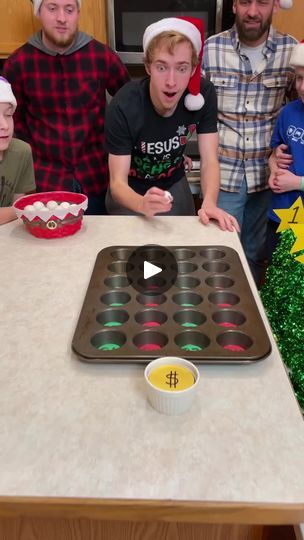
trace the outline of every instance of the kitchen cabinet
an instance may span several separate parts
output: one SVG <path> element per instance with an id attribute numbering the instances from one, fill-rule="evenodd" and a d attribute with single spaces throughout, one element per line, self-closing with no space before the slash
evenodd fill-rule
<path id="1" fill-rule="evenodd" d="M 290 34 L 300 41 L 304 38 L 304 0 L 293 0 L 293 8 L 288 10 L 280 9 L 278 13 L 274 16 L 273 21 L 274 26 L 279 30 Z"/>

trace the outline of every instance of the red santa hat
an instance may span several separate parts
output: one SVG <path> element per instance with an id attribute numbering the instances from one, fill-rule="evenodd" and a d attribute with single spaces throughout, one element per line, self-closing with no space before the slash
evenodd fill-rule
<path id="1" fill-rule="evenodd" d="M 304 67 L 304 40 L 303 40 L 296 45 L 295 45 L 292 51 L 290 59 L 290 64 L 294 67 Z"/>
<path id="2" fill-rule="evenodd" d="M 282 9 L 288 9 L 292 7 L 293 5 L 293 0 L 279 0 L 279 4 Z"/>
<path id="3" fill-rule="evenodd" d="M 189 93 L 186 96 L 184 101 L 185 107 L 189 110 L 193 111 L 201 109 L 204 104 L 204 99 L 200 92 L 201 68 L 204 39 L 204 25 L 201 19 L 189 17 L 172 17 L 170 18 L 165 18 L 153 23 L 146 28 L 143 38 L 143 48 L 144 54 L 153 38 L 154 38 L 163 32 L 173 31 L 181 33 L 189 39 L 198 55 L 199 62 L 193 74 L 190 79 L 188 86 Z"/>
<path id="4" fill-rule="evenodd" d="M 44 0 L 31 0 L 33 4 L 34 10 L 34 14 L 37 15 L 38 15 L 39 10 L 41 5 L 43 1 Z M 81 4 L 81 0 L 77 0 L 78 8 L 80 9 Z"/>
<path id="5" fill-rule="evenodd" d="M 17 102 L 12 90 L 12 88 L 10 84 L 4 77 L 0 76 L 0 103 L 7 103 L 13 106 L 13 112 L 14 112 L 17 106 Z"/>

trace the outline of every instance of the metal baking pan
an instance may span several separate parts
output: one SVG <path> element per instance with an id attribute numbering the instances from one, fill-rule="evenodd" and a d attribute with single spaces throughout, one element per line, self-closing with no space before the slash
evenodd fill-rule
<path id="1" fill-rule="evenodd" d="M 144 253 L 137 269 L 136 257 L 130 258 L 138 246 L 109 246 L 98 253 L 72 342 L 72 348 L 82 361 L 100 363 L 146 363 L 159 356 L 181 356 L 195 363 L 222 364 L 247 363 L 265 359 L 272 349 L 266 330 L 237 252 L 231 248 L 219 245 L 206 246 L 150 246 L 149 259 L 162 267 L 162 250 L 169 250 L 176 262 L 177 276 L 165 291 L 141 291 L 135 288 L 137 278 L 142 274 Z M 170 272 L 165 276 L 170 282 Z"/>

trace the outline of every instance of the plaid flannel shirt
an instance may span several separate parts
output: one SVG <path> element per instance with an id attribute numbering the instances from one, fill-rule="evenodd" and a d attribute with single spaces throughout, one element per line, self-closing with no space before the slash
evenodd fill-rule
<path id="1" fill-rule="evenodd" d="M 206 42 L 204 50 L 203 68 L 206 76 L 215 84 L 218 102 L 218 124 L 220 144 L 219 149 L 219 156 L 221 167 L 221 189 L 232 192 L 238 192 L 245 175 L 249 193 L 266 189 L 269 175 L 268 158 L 271 151 L 269 145 L 275 121 L 282 106 L 291 95 L 294 78 L 294 71 L 289 65 L 290 55 L 293 47 L 297 42 L 294 38 L 286 34 L 281 34 L 271 26 L 267 40 L 262 51 L 263 59 L 256 71 L 252 73 L 249 59 L 240 53 L 240 44 L 235 26 L 233 28 L 209 38 Z"/>
<path id="2" fill-rule="evenodd" d="M 90 196 L 98 195 L 107 188 L 108 179 L 107 155 L 104 149 L 104 119 L 106 103 L 106 89 L 112 96 L 129 78 L 127 71 L 115 53 L 106 45 L 93 39 L 81 48 L 67 55 L 50 55 L 27 43 L 10 56 L 4 66 L 3 75 L 11 82 L 18 104 L 14 117 L 16 137 L 28 142 L 32 147 L 37 188 L 41 191 L 56 190 L 81 191 Z"/>

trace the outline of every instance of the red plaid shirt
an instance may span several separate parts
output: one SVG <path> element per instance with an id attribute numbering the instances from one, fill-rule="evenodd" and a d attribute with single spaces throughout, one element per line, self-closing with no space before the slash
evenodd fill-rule
<path id="1" fill-rule="evenodd" d="M 106 45 L 94 39 L 76 51 L 66 55 L 50 55 L 27 43 L 12 54 L 5 63 L 3 74 L 11 83 L 18 105 L 14 117 L 16 137 L 28 142 L 32 147 L 34 162 L 36 183 L 39 191 L 58 190 L 74 191 L 79 189 L 87 195 L 95 196 L 107 188 L 108 179 L 107 155 L 104 149 L 104 118 L 106 102 L 106 89 L 112 96 L 129 78 L 127 71 L 115 53 Z"/>

